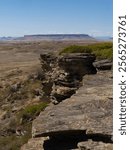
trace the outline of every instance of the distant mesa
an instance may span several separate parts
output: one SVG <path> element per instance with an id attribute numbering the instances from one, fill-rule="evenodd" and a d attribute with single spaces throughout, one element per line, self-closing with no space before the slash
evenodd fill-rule
<path id="1" fill-rule="evenodd" d="M 25 34 L 24 39 L 36 39 L 51 40 L 72 40 L 70 39 L 74 40 L 78 40 L 83 39 L 81 40 L 90 39 L 94 39 L 87 34 L 48 34 L 44 35 L 40 34 L 38 35 L 26 35 Z"/>
<path id="2" fill-rule="evenodd" d="M 49 41 L 48 40 L 52 41 L 53 39 L 53 41 L 64 40 L 95 40 L 95 39 L 87 34 L 38 34 L 34 35 L 24 35 L 23 37 L 13 38 L 12 37 L 10 38 L 6 37 L 8 38 L 4 37 L 0 37 L 0 40 L 15 40 L 30 41 L 41 40 L 45 40 Z"/>

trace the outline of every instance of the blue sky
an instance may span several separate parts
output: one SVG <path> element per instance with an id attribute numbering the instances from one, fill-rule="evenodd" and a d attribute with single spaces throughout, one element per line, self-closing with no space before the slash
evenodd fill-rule
<path id="1" fill-rule="evenodd" d="M 46 34 L 65 33 L 63 34 L 73 33 L 77 34 L 78 33 L 88 34 L 94 36 L 112 36 L 112 10 L 112 0 L 0 0 L 0 37 L 3 36 L 21 36 L 29 34 Z"/>

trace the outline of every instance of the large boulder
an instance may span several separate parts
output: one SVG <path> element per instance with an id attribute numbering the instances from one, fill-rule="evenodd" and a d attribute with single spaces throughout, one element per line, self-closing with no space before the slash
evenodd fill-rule
<path id="1" fill-rule="evenodd" d="M 68 72 L 72 75 L 75 75 L 82 76 L 86 74 L 95 74 L 96 72 L 96 70 L 94 66 L 93 67 L 93 62 L 94 62 L 96 58 L 94 54 L 86 53 L 72 53 L 70 54 L 64 54 L 64 55 L 59 57 L 58 59 L 58 63 L 61 68 L 67 72 Z"/>

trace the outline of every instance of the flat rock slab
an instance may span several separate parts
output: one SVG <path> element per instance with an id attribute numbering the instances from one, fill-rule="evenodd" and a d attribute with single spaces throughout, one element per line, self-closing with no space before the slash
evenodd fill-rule
<path id="1" fill-rule="evenodd" d="M 112 72 L 110 71 L 102 71 L 104 72 L 99 72 L 95 75 L 85 75 L 83 79 L 83 86 L 80 87 L 74 95 L 62 102 L 57 105 L 50 104 L 33 122 L 32 129 L 32 133 L 33 137 L 52 136 L 64 134 L 72 134 L 70 135 L 77 133 L 81 131 L 86 131 L 86 134 L 95 134 L 108 135 L 112 135 L 112 106 L 113 102 L 112 97 Z"/>

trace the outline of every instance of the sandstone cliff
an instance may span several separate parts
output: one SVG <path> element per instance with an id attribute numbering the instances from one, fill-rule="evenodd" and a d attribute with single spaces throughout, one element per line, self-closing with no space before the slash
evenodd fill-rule
<path id="1" fill-rule="evenodd" d="M 66 54 L 63 56 L 57 56 L 50 54 L 42 54 L 41 57 L 42 68 L 44 72 L 44 76 L 43 89 L 47 89 L 46 90 L 45 94 L 50 96 L 51 101 L 55 104 L 56 104 L 65 99 L 70 97 L 73 93 L 74 94 L 77 89 L 80 85 L 80 82 L 85 74 L 94 74 L 97 72 L 95 68 L 92 63 L 95 61 L 95 55 L 91 54 L 83 53 L 78 53 L 74 54 Z"/>

